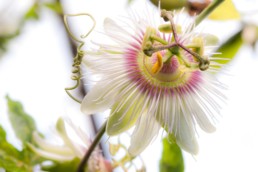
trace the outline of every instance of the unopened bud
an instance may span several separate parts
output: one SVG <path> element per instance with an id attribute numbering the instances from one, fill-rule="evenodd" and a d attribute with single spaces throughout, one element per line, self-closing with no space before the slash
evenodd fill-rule
<path id="1" fill-rule="evenodd" d="M 159 2 L 160 4 L 161 9 L 171 10 L 178 9 L 185 7 L 186 7 L 187 3 L 187 0 L 160 0 L 162 1 L 158 0 L 151 0 L 151 1 L 154 5 L 159 6 Z"/>

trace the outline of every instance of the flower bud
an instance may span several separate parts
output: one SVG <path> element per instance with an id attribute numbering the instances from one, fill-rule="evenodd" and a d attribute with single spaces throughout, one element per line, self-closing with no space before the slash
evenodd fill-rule
<path id="1" fill-rule="evenodd" d="M 187 4 L 187 0 L 161 0 L 163 1 L 157 0 L 151 0 L 152 3 L 157 6 L 159 5 L 159 1 L 160 3 L 161 9 L 171 10 L 176 9 L 178 9 L 186 6 Z"/>

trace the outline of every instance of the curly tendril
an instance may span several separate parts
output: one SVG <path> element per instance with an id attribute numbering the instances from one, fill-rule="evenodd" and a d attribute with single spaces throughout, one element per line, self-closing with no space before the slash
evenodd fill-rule
<path id="1" fill-rule="evenodd" d="M 79 100 L 73 96 L 70 92 L 71 90 L 75 90 L 80 85 L 81 75 L 81 71 L 80 67 L 84 53 L 81 49 L 83 46 L 85 42 L 82 40 L 80 40 L 83 39 L 87 38 L 90 33 L 94 30 L 96 23 L 96 22 L 92 15 L 91 15 L 87 13 L 81 13 L 77 14 L 68 14 L 64 15 L 64 22 L 67 32 L 71 38 L 75 41 L 79 43 L 79 45 L 77 48 L 77 52 L 74 58 L 73 63 L 73 67 L 71 79 L 77 82 L 76 83 L 74 86 L 65 88 L 66 93 L 68 94 L 70 98 L 79 103 L 81 103 L 81 100 Z M 84 35 L 81 35 L 80 37 L 82 39 L 75 38 L 77 37 L 73 35 L 73 34 L 69 28 L 68 21 L 67 22 L 68 17 L 77 17 L 80 16 L 86 16 L 90 17 L 93 22 L 93 25 L 89 31 Z"/>

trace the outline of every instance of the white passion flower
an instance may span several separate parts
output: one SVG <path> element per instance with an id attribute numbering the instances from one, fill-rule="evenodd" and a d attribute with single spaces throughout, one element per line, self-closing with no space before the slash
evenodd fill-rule
<path id="1" fill-rule="evenodd" d="M 38 155 L 47 159 L 59 162 L 71 161 L 76 158 L 82 159 L 88 148 L 91 144 L 91 140 L 87 136 L 80 128 L 75 126 L 69 119 L 64 121 L 61 117 L 57 122 L 56 126 L 56 130 L 63 143 L 61 144 L 56 144 L 52 143 L 47 140 L 42 138 L 37 132 L 33 133 L 33 138 L 37 146 L 35 146 L 30 143 L 27 144 L 31 150 L 38 154 Z M 91 156 L 87 170 L 87 172 L 110 172 L 112 171 L 110 163 L 104 159 L 104 157 L 98 152 L 94 152 Z M 72 132 L 68 134 L 69 128 Z"/>
<path id="2" fill-rule="evenodd" d="M 224 97 L 220 90 L 222 86 L 213 73 L 218 65 L 214 60 L 208 46 L 208 38 L 207 34 L 195 33 L 194 22 L 184 21 L 185 25 L 180 25 L 180 20 L 175 12 L 160 11 L 156 15 L 149 12 L 147 16 L 143 17 L 136 15 L 131 18 L 123 18 L 116 22 L 108 17 L 104 22 L 105 35 L 113 41 L 112 44 L 96 43 L 99 48 L 92 52 L 87 52 L 84 61 L 87 67 L 91 70 L 93 74 L 97 74 L 101 77 L 89 92 L 84 98 L 81 105 L 81 110 L 86 114 L 98 113 L 110 108 L 111 112 L 107 122 L 106 130 L 107 134 L 111 136 L 119 134 L 129 129 L 135 125 L 129 149 L 129 153 L 133 156 L 138 155 L 153 139 L 158 133 L 162 126 L 171 138 L 182 148 L 192 154 L 198 154 L 198 144 L 196 138 L 196 123 L 203 130 L 209 133 L 215 131 L 214 123 L 216 122 L 216 117 L 220 111 L 220 102 L 223 102 Z"/>

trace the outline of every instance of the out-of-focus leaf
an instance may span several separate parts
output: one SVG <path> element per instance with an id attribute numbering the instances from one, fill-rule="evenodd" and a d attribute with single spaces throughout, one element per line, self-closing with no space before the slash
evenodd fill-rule
<path id="1" fill-rule="evenodd" d="M 6 137 L 6 133 L 4 129 L 0 126 L 0 168 L 2 168 L 9 172 L 32 172 L 33 166 L 30 166 L 25 160 L 23 156 L 23 153 L 16 149 L 14 146 L 7 142 Z"/>
<path id="2" fill-rule="evenodd" d="M 215 57 L 220 57 L 223 59 L 218 58 L 217 60 L 214 61 L 220 64 L 225 64 L 231 61 L 236 55 L 238 51 L 241 47 L 243 45 L 243 41 L 241 36 L 242 32 L 243 31 L 240 31 L 235 34 L 219 47 L 216 51 L 217 52 L 222 53 L 214 56 Z M 217 66 L 217 68 L 220 68 L 220 66 Z"/>
<path id="3" fill-rule="evenodd" d="M 184 162 L 182 152 L 181 150 L 176 143 L 170 143 L 167 138 L 164 138 L 163 141 L 163 148 L 162 157 L 160 161 L 160 172 L 183 172 L 184 170 Z"/>
<path id="4" fill-rule="evenodd" d="M 232 1 L 233 0 L 226 0 L 218 7 L 209 15 L 209 19 L 216 20 L 225 20 L 240 19 L 240 15 L 238 11 L 236 9 Z"/>
<path id="5" fill-rule="evenodd" d="M 42 170 L 50 172 L 76 172 L 80 162 L 81 161 L 77 158 L 74 159 L 74 160 L 61 163 L 57 163 L 57 162 L 50 166 L 44 166 L 43 165 Z"/>
<path id="6" fill-rule="evenodd" d="M 27 12 L 24 17 L 26 19 L 24 20 L 33 19 L 37 19 L 35 20 L 39 19 L 39 14 L 38 13 L 39 9 L 39 5 L 36 3 L 32 6 L 31 7 Z"/>
<path id="7" fill-rule="evenodd" d="M 159 1 L 160 3 L 161 9 L 172 10 L 181 8 L 186 6 L 188 1 L 186 0 L 160 0 L 162 1 L 158 0 L 151 0 L 152 3 L 157 6 L 159 5 Z"/>
<path id="8" fill-rule="evenodd" d="M 16 31 L 15 33 L 8 35 L 0 35 L 0 51 L 4 51 L 2 52 L 6 51 L 7 45 L 10 40 L 19 35 L 19 31 Z"/>
<path id="9" fill-rule="evenodd" d="M 62 14 L 63 13 L 61 4 L 58 2 L 53 2 L 51 3 L 44 3 L 45 6 L 55 12 L 59 14 Z"/>
<path id="10" fill-rule="evenodd" d="M 35 123 L 32 117 L 30 116 L 25 112 L 24 112 L 22 104 L 20 102 L 12 100 L 9 96 L 6 96 L 8 105 L 8 113 L 10 121 L 17 137 L 22 141 L 25 146 L 26 142 L 32 142 L 32 135 L 33 131 L 36 131 L 36 128 Z"/>

